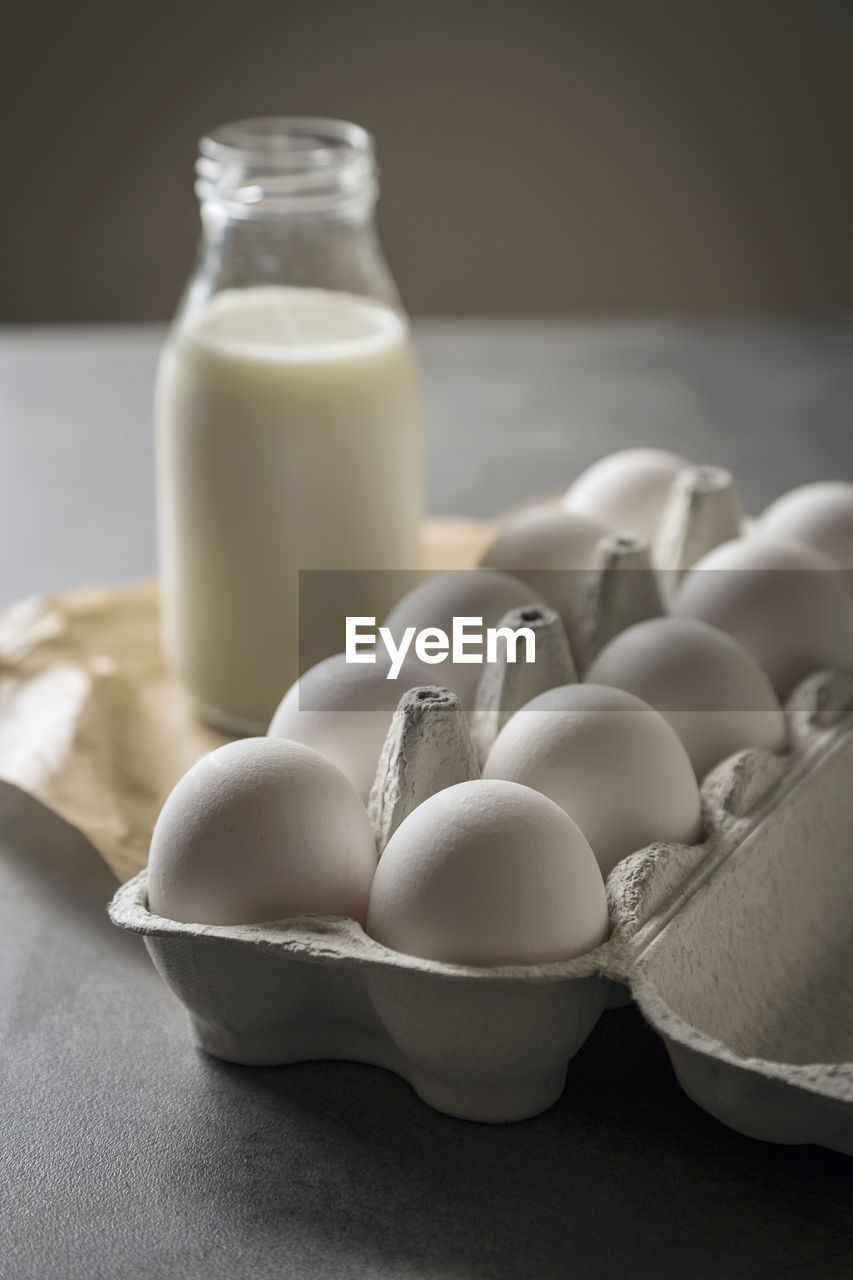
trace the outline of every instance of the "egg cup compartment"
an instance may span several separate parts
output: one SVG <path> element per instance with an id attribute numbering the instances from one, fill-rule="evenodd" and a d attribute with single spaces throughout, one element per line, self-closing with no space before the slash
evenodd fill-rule
<path id="1" fill-rule="evenodd" d="M 514 1120 L 536 1114 L 554 1103 L 563 1089 L 568 1061 L 586 1039 L 604 1007 L 608 985 L 596 971 L 595 952 L 572 961 L 549 965 L 485 968 L 441 964 L 395 953 L 369 938 L 354 920 L 308 916 L 261 926 L 213 926 L 182 924 L 153 915 L 147 908 L 147 873 L 143 871 L 117 891 L 109 911 L 116 925 L 142 935 L 157 970 L 187 1009 L 194 1042 L 213 1056 L 244 1065 L 275 1065 L 315 1059 L 349 1059 L 389 1068 L 407 1080 L 428 1103 L 449 1114 L 482 1121 Z"/>
<path id="2" fill-rule="evenodd" d="M 786 707 L 791 750 L 782 758 L 760 750 L 744 750 L 715 768 L 703 785 L 706 839 L 700 846 L 654 844 L 619 863 L 608 879 L 612 937 L 597 949 L 571 961 L 536 966 L 481 968 L 436 963 L 392 952 L 373 940 L 352 920 L 310 916 L 258 926 L 212 926 L 175 923 L 148 912 L 145 871 L 117 890 L 109 911 L 115 925 L 142 934 L 158 971 L 188 1010 L 193 1038 L 208 1053 L 240 1064 L 268 1065 L 322 1058 L 358 1060 L 394 1070 L 435 1108 L 470 1120 L 505 1121 L 526 1118 L 548 1108 L 563 1090 L 567 1063 L 588 1036 L 619 983 L 627 983 L 646 1018 L 664 1038 L 679 1079 L 690 1096 L 724 1122 L 748 1134 L 779 1142 L 814 1142 L 853 1153 L 853 983 L 850 976 L 853 869 L 850 847 L 853 807 L 853 682 L 848 675 L 820 673 L 803 682 Z"/>

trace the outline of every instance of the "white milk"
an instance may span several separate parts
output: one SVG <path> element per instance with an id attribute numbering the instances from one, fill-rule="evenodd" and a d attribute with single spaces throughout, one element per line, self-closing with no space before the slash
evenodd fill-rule
<path id="1" fill-rule="evenodd" d="M 418 538 L 423 502 L 420 396 L 416 364 L 406 321 L 391 309 L 348 294 L 322 290 L 266 286 L 220 292 L 201 314 L 176 325 L 161 356 L 155 400 L 163 648 L 168 663 L 186 682 L 204 718 L 233 731 L 262 732 L 282 695 L 297 675 L 297 576 L 300 569 L 413 569 L 420 561 Z M 397 592 L 377 574 L 375 597 L 354 600 L 351 611 L 383 617 Z M 343 634 L 318 637 L 302 664 L 345 646 Z"/>

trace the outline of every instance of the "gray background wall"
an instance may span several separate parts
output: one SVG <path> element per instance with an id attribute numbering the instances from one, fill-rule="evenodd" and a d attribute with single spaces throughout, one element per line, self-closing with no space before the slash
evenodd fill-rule
<path id="1" fill-rule="evenodd" d="M 65 4 L 19 6 L 13 15 L 4 74 L 1 321 L 10 322 L 162 318 L 171 313 L 192 258 L 198 222 L 191 177 L 197 136 L 210 126 L 245 115 L 292 113 L 336 115 L 355 120 L 374 131 L 384 172 L 380 228 L 408 309 L 416 313 L 708 311 L 845 307 L 853 302 L 851 127 L 853 123 L 853 5 L 847 0 L 539 0 L 431 0 L 288 0 L 78 0 Z"/>

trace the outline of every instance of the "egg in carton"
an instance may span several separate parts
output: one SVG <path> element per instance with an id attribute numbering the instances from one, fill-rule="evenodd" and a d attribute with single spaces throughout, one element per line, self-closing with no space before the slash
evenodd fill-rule
<path id="1" fill-rule="evenodd" d="M 853 996 L 849 976 L 853 865 L 848 855 L 853 809 L 853 679 L 838 671 L 816 673 L 801 682 L 787 703 L 788 752 L 747 748 L 719 764 L 702 783 L 703 839 L 698 845 L 655 843 L 616 864 L 606 881 L 611 928 L 609 940 L 572 960 L 530 965 L 473 966 L 419 959 L 380 945 L 355 920 L 308 915 L 259 925 L 187 925 L 151 913 L 145 871 L 117 891 L 109 912 L 117 926 L 142 934 L 156 967 L 187 1008 L 194 1040 L 205 1050 L 229 1061 L 261 1066 L 323 1058 L 356 1059 L 394 1070 L 435 1108 L 467 1119 L 505 1122 L 542 1112 L 562 1094 L 568 1062 L 607 1007 L 627 989 L 663 1037 L 680 1080 L 691 1097 L 723 1121 L 748 1134 L 781 1142 L 814 1142 L 853 1153 Z M 539 637 L 536 665 L 487 667 L 469 723 L 456 696 L 431 687 L 406 692 L 394 716 L 371 797 L 371 813 L 380 849 L 409 813 L 442 788 L 473 778 L 502 724 L 533 695 L 574 678 L 572 651 L 554 611 L 524 605 L 522 612 Z M 575 645 L 586 667 L 608 639 L 632 623 L 665 611 L 646 547 L 637 538 L 615 537 L 603 541 L 575 627 Z M 703 467 L 680 490 L 681 528 L 681 559 L 692 561 L 721 538 L 720 502 L 710 514 L 707 492 L 731 493 L 723 476 Z"/>

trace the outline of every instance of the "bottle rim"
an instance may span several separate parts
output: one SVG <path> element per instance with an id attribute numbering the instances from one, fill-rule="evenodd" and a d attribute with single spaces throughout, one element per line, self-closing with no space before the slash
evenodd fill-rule
<path id="1" fill-rule="evenodd" d="M 342 207 L 373 205 L 378 195 L 378 175 L 373 138 L 367 130 L 348 121 L 319 117 L 275 116 L 250 118 L 221 125 L 200 138 L 196 174 L 196 193 L 203 203 L 213 202 L 225 206 L 231 213 L 244 216 L 298 212 L 340 211 Z"/>

